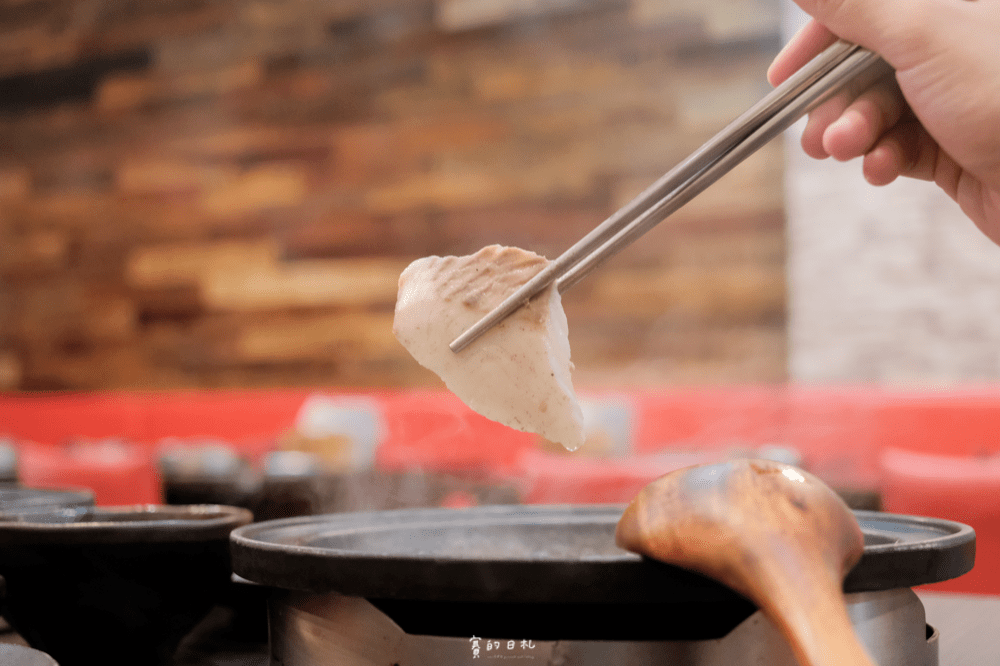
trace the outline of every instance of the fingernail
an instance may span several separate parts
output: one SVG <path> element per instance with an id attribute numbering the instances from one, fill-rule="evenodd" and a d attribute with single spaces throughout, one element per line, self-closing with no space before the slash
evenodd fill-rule
<path id="1" fill-rule="evenodd" d="M 850 122 L 845 116 L 841 116 L 827 127 L 827 132 L 840 132 L 849 129 Z"/>

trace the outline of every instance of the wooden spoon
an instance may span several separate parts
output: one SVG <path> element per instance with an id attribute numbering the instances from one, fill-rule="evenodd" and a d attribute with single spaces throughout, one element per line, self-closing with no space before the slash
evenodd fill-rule
<path id="1" fill-rule="evenodd" d="M 622 548 L 712 577 L 753 601 L 786 638 L 801 666 L 870 666 L 874 664 L 857 638 L 848 615 L 842 589 L 844 577 L 863 555 L 864 536 L 853 514 L 839 496 L 817 478 L 790 465 L 761 460 L 736 460 L 725 463 L 690 467 L 668 474 L 645 487 L 628 507 L 617 525 L 616 542 Z"/>

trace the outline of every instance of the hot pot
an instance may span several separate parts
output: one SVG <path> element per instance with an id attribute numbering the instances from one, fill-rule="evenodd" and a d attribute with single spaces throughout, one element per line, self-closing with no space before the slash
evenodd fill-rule
<path id="1" fill-rule="evenodd" d="M 230 582 L 228 536 L 232 528 L 249 523 L 253 516 L 245 509 L 223 506 L 167 506 L 143 505 L 123 507 L 95 507 L 85 506 L 0 514 L 0 572 L 6 583 L 5 616 L 15 631 L 34 648 L 48 653 L 63 666 L 85 665 L 118 666 L 167 664 L 182 638 L 209 612 Z"/>
<path id="2" fill-rule="evenodd" d="M 234 530 L 231 539 L 234 574 L 251 583 L 272 588 L 269 601 L 270 663 L 290 666 L 386 664 L 396 666 L 434 666 L 477 663 L 475 659 L 531 660 L 533 664 L 719 666 L 762 664 L 796 666 L 790 652 L 778 633 L 750 602 L 710 579 L 623 551 L 614 546 L 613 531 L 624 507 L 606 506 L 499 506 L 457 510 L 426 509 L 312 516 L 256 523 Z M 844 583 L 850 615 L 861 640 L 880 666 L 937 666 L 937 638 L 912 587 L 958 576 L 972 569 L 976 539 L 970 527 L 945 520 L 856 511 L 866 541 L 865 554 Z"/>
<path id="3" fill-rule="evenodd" d="M 93 491 L 86 489 L 44 489 L 32 488 L 13 483 L 0 483 L 0 516 L 11 514 L 19 514 L 51 511 L 64 508 L 89 507 L 94 505 L 95 497 Z"/>

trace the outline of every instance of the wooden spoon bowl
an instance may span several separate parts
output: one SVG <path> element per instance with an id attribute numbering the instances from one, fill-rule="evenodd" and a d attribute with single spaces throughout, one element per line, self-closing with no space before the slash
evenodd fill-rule
<path id="1" fill-rule="evenodd" d="M 844 578 L 864 552 L 864 536 L 853 514 L 840 497 L 816 477 L 793 466 L 770 461 L 742 460 L 685 468 L 666 475 L 646 486 L 627 508 L 617 526 L 616 541 L 620 547 L 660 561 L 702 573 L 725 584 L 754 602 L 788 641 L 799 663 L 805 666 L 872 666 L 873 662 L 858 641 L 845 606 L 842 588 Z"/>

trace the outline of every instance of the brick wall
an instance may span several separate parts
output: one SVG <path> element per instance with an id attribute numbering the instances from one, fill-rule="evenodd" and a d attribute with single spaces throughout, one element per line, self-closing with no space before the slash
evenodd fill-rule
<path id="1" fill-rule="evenodd" d="M 306 385 L 417 385 L 435 382 L 395 343 L 390 330 L 396 278 L 407 262 L 422 255 L 468 253 L 490 243 L 516 244 L 554 257 L 766 92 L 763 73 L 779 42 L 777 0 L 285 0 L 4 0 L 0 10 L 0 388 L 59 389 Z M 784 243 L 780 145 L 763 150 L 639 243 L 565 295 L 579 383 L 640 383 L 780 380 L 785 374 Z"/>

